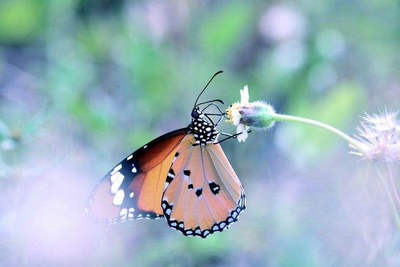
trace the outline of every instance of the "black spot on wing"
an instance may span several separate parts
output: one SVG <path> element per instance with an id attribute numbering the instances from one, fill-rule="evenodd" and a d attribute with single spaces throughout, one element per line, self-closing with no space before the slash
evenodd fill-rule
<path id="1" fill-rule="evenodd" d="M 167 176 L 166 180 L 166 184 L 167 182 L 168 184 L 172 182 L 175 177 L 175 174 L 172 168 L 170 168 L 170 169 Z"/>
<path id="2" fill-rule="evenodd" d="M 168 184 L 172 182 L 173 180 L 173 178 L 169 176 L 167 176 L 166 181 Z"/>
<path id="3" fill-rule="evenodd" d="M 202 188 L 198 188 L 200 189 L 197 189 L 195 193 L 197 197 L 200 197 L 202 194 Z"/>
<path id="4" fill-rule="evenodd" d="M 220 190 L 220 186 L 214 182 L 213 182 L 209 183 L 209 185 L 210 189 L 213 194 L 218 194 L 218 193 Z"/>

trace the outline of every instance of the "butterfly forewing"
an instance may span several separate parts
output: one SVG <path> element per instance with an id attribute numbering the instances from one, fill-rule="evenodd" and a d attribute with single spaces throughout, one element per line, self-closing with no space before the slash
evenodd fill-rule
<path id="1" fill-rule="evenodd" d="M 228 161 L 219 144 L 210 144 L 203 146 L 191 146 L 196 142 L 192 135 L 188 135 L 182 141 L 178 148 L 176 159 L 173 161 L 170 172 L 173 176 L 173 179 L 166 183 L 166 188 L 163 195 L 162 208 L 169 225 L 187 235 L 196 235 L 205 237 L 211 233 L 224 230 L 229 224 L 237 220 L 238 215 L 245 207 L 243 189 L 239 180 Z"/>
<path id="2" fill-rule="evenodd" d="M 166 134 L 156 139 L 145 145 L 127 157 L 109 171 L 95 189 L 91 196 L 89 203 L 88 212 L 98 221 L 118 222 L 138 218 L 156 218 L 162 216 L 162 212 L 160 203 L 168 171 L 170 167 L 178 147 L 183 138 L 187 135 L 187 128 L 183 128 Z"/>

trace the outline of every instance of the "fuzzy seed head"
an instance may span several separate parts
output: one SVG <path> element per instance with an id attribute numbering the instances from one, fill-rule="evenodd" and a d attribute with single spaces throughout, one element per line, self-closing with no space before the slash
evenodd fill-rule
<path id="1" fill-rule="evenodd" d="M 397 119 L 397 112 L 386 112 L 379 115 L 366 115 L 362 117 L 363 121 L 360 124 L 356 137 L 364 146 L 364 151 L 352 151 L 356 154 L 370 160 L 383 160 L 389 162 L 400 161 L 400 125 Z"/>

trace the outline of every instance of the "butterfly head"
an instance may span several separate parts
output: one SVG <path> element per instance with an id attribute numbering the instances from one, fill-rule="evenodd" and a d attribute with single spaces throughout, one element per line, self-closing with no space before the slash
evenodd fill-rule
<path id="1" fill-rule="evenodd" d="M 200 110 L 198 106 L 195 106 L 192 111 L 191 114 L 192 119 L 197 119 L 204 116 L 202 112 Z"/>

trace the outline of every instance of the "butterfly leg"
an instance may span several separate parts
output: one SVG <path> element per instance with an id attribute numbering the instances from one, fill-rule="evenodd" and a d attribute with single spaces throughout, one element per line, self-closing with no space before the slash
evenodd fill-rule
<path id="1" fill-rule="evenodd" d="M 203 113 L 209 120 L 212 124 L 214 127 L 218 126 L 220 122 L 221 122 L 223 117 L 224 117 L 225 113 L 218 114 L 214 113 Z M 210 116 L 219 116 L 218 121 L 215 123 L 213 119 L 212 120 Z"/>
<path id="2" fill-rule="evenodd" d="M 214 126 L 218 126 L 222 120 L 222 118 L 226 115 L 225 113 L 221 114 L 203 113 L 206 115 L 207 115 L 207 117 L 211 115 L 215 116 L 219 116 L 218 120 L 215 124 L 214 122 Z"/>
<path id="3" fill-rule="evenodd" d="M 219 124 L 222 120 L 222 119 L 226 114 L 226 113 L 221 111 L 220 107 L 214 103 L 212 103 L 218 101 L 220 102 L 218 98 L 217 100 L 209 101 L 200 104 L 203 104 L 211 102 L 211 103 L 204 107 L 201 111 L 210 121 L 214 126 L 220 125 Z M 211 106 L 213 106 L 220 112 L 218 113 L 203 113 L 203 112 Z M 208 116 L 219 116 L 218 120 L 216 123 Z"/>
<path id="4" fill-rule="evenodd" d="M 216 143 L 215 141 L 214 144 L 219 144 L 223 142 L 232 138 L 238 138 L 236 137 L 243 133 L 244 132 L 238 132 L 240 133 L 233 134 L 222 132 L 220 132 L 220 135 L 227 136 L 224 139 L 220 140 L 219 139 Z M 251 132 L 250 128 L 249 130 L 247 130 L 248 133 L 252 133 Z"/>
<path id="5" fill-rule="evenodd" d="M 206 106 L 206 107 L 202 109 L 202 112 L 208 108 L 210 106 L 215 106 L 216 108 L 220 113 L 203 113 L 209 118 L 208 116 L 219 116 L 217 123 L 214 123 L 215 126 L 219 125 L 219 124 L 222 120 L 222 119 L 226 114 L 226 113 L 221 111 L 220 108 L 215 104 L 213 103 Z"/>
<path id="6" fill-rule="evenodd" d="M 220 102 L 218 103 L 224 104 L 224 102 L 220 99 L 215 99 L 213 100 L 207 101 L 200 103 L 199 103 L 195 106 L 198 106 L 204 104 L 215 102 Z"/>
<path id="7" fill-rule="evenodd" d="M 220 113 L 224 113 L 220 110 L 219 106 L 214 103 L 211 103 L 209 104 L 201 110 L 203 112 L 208 108 L 211 106 L 214 106 Z"/>
<path id="8" fill-rule="evenodd" d="M 213 126 L 213 127 L 217 126 L 219 122 L 217 122 L 217 125 L 211 118 L 210 116 L 209 118 L 209 114 L 203 113 L 205 117 L 206 115 L 207 118 Z"/>

